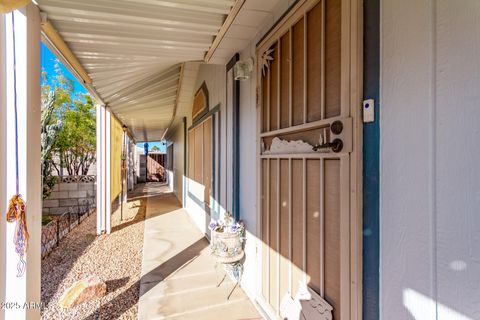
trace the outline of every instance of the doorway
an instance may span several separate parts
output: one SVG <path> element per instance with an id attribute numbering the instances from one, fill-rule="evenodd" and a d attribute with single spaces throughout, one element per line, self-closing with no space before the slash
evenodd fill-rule
<path id="1" fill-rule="evenodd" d="M 334 320 L 361 319 L 361 156 L 361 120 L 360 115 L 361 97 L 360 58 L 361 6 L 357 0 L 305 0 L 297 3 L 257 46 L 258 123 L 259 212 L 261 249 L 261 284 L 259 301 L 271 315 L 283 316 L 286 301 L 294 298 L 303 288 L 320 297 L 331 306 Z"/>
<path id="2" fill-rule="evenodd" d="M 190 198 L 197 202 L 201 207 L 205 209 L 206 213 L 210 215 L 212 191 L 213 154 L 213 116 L 209 116 L 204 120 L 197 124 L 188 131 L 188 165 L 189 191 Z"/>

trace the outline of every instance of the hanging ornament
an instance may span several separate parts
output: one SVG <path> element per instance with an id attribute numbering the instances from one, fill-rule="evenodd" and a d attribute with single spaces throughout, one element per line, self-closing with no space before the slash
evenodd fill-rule
<path id="1" fill-rule="evenodd" d="M 262 71 L 262 75 L 265 76 L 266 69 L 267 70 L 268 70 L 270 66 L 270 61 L 274 60 L 274 59 L 271 55 L 274 51 L 276 49 L 272 48 L 267 50 L 262 54 L 261 59 Z"/>
<path id="2" fill-rule="evenodd" d="M 13 241 L 15 246 L 15 251 L 19 257 L 19 261 L 17 265 L 18 277 L 21 277 L 25 273 L 26 265 L 25 257 L 28 245 L 29 235 L 27 227 L 26 218 L 26 203 L 18 193 L 17 195 L 13 196 L 9 204 L 8 211 L 6 217 L 7 222 L 11 223 L 16 222 L 14 237 Z"/>
<path id="3" fill-rule="evenodd" d="M 26 262 L 25 258 L 28 245 L 29 237 L 26 220 L 26 204 L 19 192 L 19 154 L 18 131 L 18 118 L 17 95 L 16 59 L 15 24 L 14 13 L 11 13 L 12 20 L 13 64 L 13 76 L 14 100 L 15 132 L 15 153 L 16 175 L 16 194 L 11 198 L 6 216 L 7 222 L 11 223 L 16 222 L 15 231 L 13 242 L 15 246 L 15 251 L 19 257 L 19 261 L 17 265 L 17 277 L 23 276 L 26 270 Z"/>

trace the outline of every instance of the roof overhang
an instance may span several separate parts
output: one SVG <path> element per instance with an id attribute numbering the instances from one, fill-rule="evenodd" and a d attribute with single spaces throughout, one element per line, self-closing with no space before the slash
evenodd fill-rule
<path id="1" fill-rule="evenodd" d="M 226 64 L 235 53 L 244 49 L 261 33 L 265 25 L 272 24 L 286 8 L 281 7 L 284 2 L 277 0 L 84 0 L 36 0 L 42 12 L 43 40 L 56 52 L 58 56 L 101 104 L 108 105 L 114 115 L 128 127 L 137 141 L 153 141 L 163 139 L 166 133 L 191 107 L 199 62 Z"/>
<path id="2" fill-rule="evenodd" d="M 63 61 L 68 63 L 76 76 L 100 102 L 109 106 L 111 110 L 124 124 L 128 126 L 138 140 L 152 141 L 161 139 L 174 120 L 184 62 L 189 61 L 202 61 L 236 2 L 232 0 L 121 0 L 38 0 L 38 5 L 43 14 L 43 31 L 45 42 L 56 50 Z"/>

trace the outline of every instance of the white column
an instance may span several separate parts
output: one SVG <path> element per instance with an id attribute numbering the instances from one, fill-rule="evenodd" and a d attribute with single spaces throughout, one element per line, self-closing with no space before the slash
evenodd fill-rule
<path id="1" fill-rule="evenodd" d="M 101 105 L 97 104 L 96 107 L 96 149 L 97 164 L 96 166 L 97 170 L 96 185 L 97 183 L 96 196 L 96 203 L 97 225 L 97 234 L 101 234 L 104 229 L 104 225 L 102 217 L 104 216 L 104 207 L 105 209 L 104 200 L 104 187 L 104 158 L 104 124 L 105 108 Z"/>
<path id="2" fill-rule="evenodd" d="M 105 171 L 105 204 L 105 232 L 110 235 L 111 229 L 111 112 L 109 107 L 106 107 L 105 116 L 105 161 L 104 165 Z"/>
<path id="3" fill-rule="evenodd" d="M 40 275 L 41 261 L 40 256 L 41 238 L 41 179 L 40 156 L 40 19 L 38 8 L 31 4 L 21 10 L 2 16 L 1 37 L 1 64 L 0 72 L 3 94 L 2 109 L 0 113 L 0 127 L 2 131 L 0 135 L 0 178 L 0 206 L 1 210 L 0 229 L 0 267 L 1 301 L 11 303 L 8 307 L 0 311 L 0 319 L 40 319 L 40 310 L 30 303 L 40 303 Z M 16 193 L 15 116 L 14 109 L 12 13 L 15 19 L 15 33 L 17 80 L 18 132 L 20 193 L 27 202 L 27 225 L 30 236 L 26 259 L 27 267 L 24 277 L 17 277 L 17 265 L 18 259 L 13 242 L 15 223 L 5 223 L 5 214 L 7 210 L 9 199 Z"/>
<path id="4" fill-rule="evenodd" d="M 2 106 L 6 105 L 6 69 L 5 71 L 6 56 L 5 19 L 5 15 L 0 14 L 0 105 Z M 6 225 L 3 218 L 3 212 L 1 212 L 0 227 L 0 302 L 5 301 L 6 273 L 6 261 L 5 257 L 6 253 L 6 239 L 4 235 L 6 234 Z M 6 169 L 6 156 L 0 156 L 0 208 L 3 210 L 6 206 L 7 199 L 6 198 L 6 180 L 4 180 Z M 5 108 L 0 108 L 0 153 L 5 155 L 6 145 L 5 147 L 6 128 L 3 124 L 5 123 L 6 112 Z M 5 320 L 5 313 L 3 308 L 0 308 L 0 319 Z"/>
<path id="5" fill-rule="evenodd" d="M 108 108 L 102 105 L 97 105 L 96 109 L 97 139 L 97 234 L 110 233 L 111 200 L 110 193 L 110 112 Z"/>

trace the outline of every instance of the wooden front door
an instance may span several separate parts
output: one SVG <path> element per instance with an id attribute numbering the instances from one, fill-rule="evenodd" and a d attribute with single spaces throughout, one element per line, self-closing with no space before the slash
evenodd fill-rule
<path id="1" fill-rule="evenodd" d="M 212 179 L 213 157 L 212 151 L 213 145 L 213 118 L 211 116 L 206 119 L 189 130 L 188 135 L 188 166 L 189 188 L 189 194 L 198 202 L 203 205 L 208 214 L 210 214 L 210 201 L 212 194 Z"/>
<path id="2" fill-rule="evenodd" d="M 360 90 L 360 39 L 361 25 L 358 17 L 361 9 L 357 0 L 307 0 L 298 2 L 257 47 L 258 131 L 259 202 L 261 279 L 259 299 L 271 316 L 283 316 L 289 300 L 295 298 L 303 282 L 333 307 L 333 320 L 361 319 L 361 123 L 359 115 L 361 105 Z"/>

